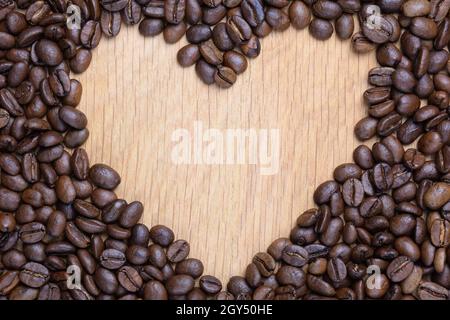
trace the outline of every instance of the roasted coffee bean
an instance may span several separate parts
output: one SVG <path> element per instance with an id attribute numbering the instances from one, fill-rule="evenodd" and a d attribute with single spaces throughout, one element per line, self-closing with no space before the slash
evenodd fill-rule
<path id="1" fill-rule="evenodd" d="M 201 289 L 208 294 L 216 294 L 222 290 L 222 284 L 219 279 L 216 278 L 212 276 L 207 275 L 200 277 L 199 284 Z"/>
<path id="2" fill-rule="evenodd" d="M 403 256 L 399 256 L 390 263 L 386 272 L 389 279 L 394 282 L 400 282 L 406 279 L 411 273 L 413 269 L 414 265 L 412 261 L 407 257 Z"/>
<path id="3" fill-rule="evenodd" d="M 178 296 L 187 294 L 187 293 L 193 289 L 195 283 L 193 278 L 191 276 L 185 275 L 175 275 L 169 279 L 166 283 L 165 287 L 166 287 L 168 293 L 173 296 Z"/>
<path id="4" fill-rule="evenodd" d="M 103 33 L 105 35 L 108 37 L 114 37 L 118 35 L 121 29 L 121 16 L 119 12 L 102 11 L 100 21 L 100 26 Z"/>
<path id="5" fill-rule="evenodd" d="M 315 18 L 316 19 L 313 19 L 309 25 L 309 31 L 311 35 L 315 38 L 319 40 L 325 40 L 329 39 L 332 35 L 334 31 L 333 25 L 328 21 L 327 20 Z"/>
<path id="6" fill-rule="evenodd" d="M 212 65 L 208 64 L 205 60 L 201 59 L 199 60 L 198 60 L 195 67 L 196 71 L 196 72 L 199 77 L 204 83 L 209 85 L 214 83 L 215 81 L 215 74 L 217 69 Z"/>
<path id="7" fill-rule="evenodd" d="M 432 222 L 430 229 L 431 242 L 432 242 L 434 246 L 439 247 L 444 247 L 448 246 L 449 243 L 450 245 L 450 222 L 446 220 L 442 219 L 437 219 Z"/>
<path id="8" fill-rule="evenodd" d="M 119 11 L 123 9 L 127 6 L 127 0 L 99 0 L 100 3 L 105 10 L 114 12 Z"/>
<path id="9" fill-rule="evenodd" d="M 376 44 L 375 44 L 371 41 L 361 32 L 357 32 L 352 36 L 351 43 L 352 47 L 355 52 L 360 53 L 367 53 L 376 49 Z"/>
<path id="10" fill-rule="evenodd" d="M 48 269 L 44 266 L 40 264 L 33 262 L 29 262 L 23 266 L 22 270 L 19 276 L 21 282 L 30 287 L 35 288 L 39 288 L 46 284 L 49 281 L 50 277 Z"/>
<path id="11" fill-rule="evenodd" d="M 427 191 L 424 196 L 424 204 L 429 208 L 433 210 L 437 210 L 441 208 L 444 204 L 450 200 L 450 184 L 443 182 L 439 182 L 432 185 Z"/>
<path id="12" fill-rule="evenodd" d="M 320 278 L 312 275 L 307 275 L 306 277 L 306 281 L 308 288 L 314 292 L 324 296 L 326 296 L 330 297 L 335 295 L 335 291 L 333 287 L 329 284 Z"/>
<path id="13" fill-rule="evenodd" d="M 339 258 L 333 258 L 328 261 L 327 268 L 327 273 L 331 280 L 336 283 L 343 281 L 347 276 L 347 270 L 344 262 Z"/>
<path id="14" fill-rule="evenodd" d="M 353 178 L 349 178 L 351 179 L 346 180 L 342 188 L 343 198 L 346 204 L 350 206 L 357 207 L 360 205 L 363 199 L 364 193 L 364 189 L 362 184 L 359 179 Z"/>
<path id="15" fill-rule="evenodd" d="M 301 267 L 307 263 L 309 258 L 309 255 L 307 251 L 303 248 L 297 245 L 287 245 L 283 251 L 282 256 L 283 261 L 284 261 L 288 264 L 297 267 Z"/>
<path id="16" fill-rule="evenodd" d="M 174 263 L 179 262 L 185 259 L 188 255 L 190 250 L 190 246 L 189 245 L 186 241 L 182 240 L 177 240 L 168 247 L 167 252 L 167 256 L 168 260 Z"/>
<path id="17" fill-rule="evenodd" d="M 144 299 L 147 300 L 167 300 L 168 298 L 168 293 L 166 289 L 160 281 L 152 280 L 148 282 L 147 282 L 144 287 Z"/>
<path id="18" fill-rule="evenodd" d="M 106 189 L 111 190 L 115 188 L 120 182 L 120 177 L 116 171 L 110 167 L 106 165 L 102 164 L 97 164 L 92 166 L 89 172 L 89 176 L 93 183 L 97 186 Z"/>
<path id="19" fill-rule="evenodd" d="M 357 138 L 362 141 L 367 140 L 371 138 L 376 135 L 377 131 L 378 122 L 379 121 L 374 118 L 370 117 L 366 117 L 366 118 L 361 119 L 355 126 L 354 132 Z"/>
<path id="20" fill-rule="evenodd" d="M 167 0 L 169 1 L 165 1 L 164 8 L 164 16 L 167 22 L 173 24 L 177 24 L 181 22 L 184 18 L 185 14 L 186 4 L 185 0 Z"/>
<path id="21" fill-rule="evenodd" d="M 128 266 L 124 266 L 126 267 L 122 267 L 118 272 L 118 276 L 117 274 L 118 281 L 123 288 L 130 292 L 136 292 L 140 290 L 140 289 L 143 285 L 143 281 L 137 270 L 132 267 Z"/>
<path id="22" fill-rule="evenodd" d="M 199 45 L 200 54 L 206 62 L 212 65 L 220 65 L 223 61 L 223 53 L 217 48 L 212 40 L 209 40 Z"/>
<path id="23" fill-rule="evenodd" d="M 19 231 L 19 236 L 21 240 L 25 243 L 29 244 L 36 243 L 42 240 L 45 235 L 46 230 L 45 226 L 40 223 L 34 222 L 30 223 L 22 226 Z"/>
<path id="24" fill-rule="evenodd" d="M 112 270 L 118 269 L 122 267 L 125 263 L 126 262 L 125 255 L 124 253 L 119 251 L 115 249 L 106 249 L 101 255 L 99 259 L 101 265 L 105 268 Z"/>
<path id="25" fill-rule="evenodd" d="M 168 247 L 174 240 L 174 235 L 173 231 L 166 227 L 161 225 L 153 226 L 150 230 L 150 237 L 153 242 L 158 244 L 162 246 L 163 247 Z"/>
<path id="26" fill-rule="evenodd" d="M 194 278 L 195 279 L 199 278 L 203 273 L 204 269 L 203 263 L 200 260 L 196 259 L 189 258 L 184 260 L 177 264 L 175 269 L 175 273 L 180 274 L 185 274 L 190 276 Z"/>
<path id="27" fill-rule="evenodd" d="M 119 283 L 116 276 L 112 271 L 102 268 L 98 268 L 95 273 L 94 275 L 94 279 L 96 284 L 101 291 L 107 294 L 113 294 L 117 291 L 119 284 Z"/>
<path id="28" fill-rule="evenodd" d="M 264 7 L 261 1 L 259 0 L 243 0 L 241 4 L 241 8 L 242 14 L 245 19 L 250 25 L 250 26 L 255 27 L 261 23 L 264 19 Z"/>
<path id="29" fill-rule="evenodd" d="M 177 58 L 178 62 L 182 67 L 186 67 L 194 65 L 200 58 L 201 56 L 198 45 L 189 44 L 179 50 L 177 54 Z"/>
<path id="30" fill-rule="evenodd" d="M 223 66 L 219 66 L 216 71 L 214 76 L 215 82 L 219 87 L 224 88 L 228 88 L 232 86 L 235 83 L 236 79 L 236 74 L 233 70 L 233 69 Z"/>
<path id="31" fill-rule="evenodd" d="M 126 256 L 127 260 L 136 265 L 142 265 L 146 263 L 148 261 L 149 255 L 148 249 L 146 247 L 142 247 L 137 245 L 130 245 L 126 251 Z"/>
<path id="32" fill-rule="evenodd" d="M 204 299 L 213 294 L 219 299 L 320 299 L 333 296 L 339 299 L 410 299 L 449 298 L 445 287 L 450 286 L 450 270 L 446 265 L 448 257 L 450 197 L 447 193 L 449 162 L 450 123 L 447 112 L 450 83 L 447 46 L 450 37 L 448 17 L 450 1 L 377 1 L 383 15 L 377 18 L 378 28 L 372 28 L 372 7 L 355 0 L 324 1 L 244 0 L 204 1 L 102 0 L 74 1 L 81 11 L 81 29 L 66 28 L 67 4 L 63 1 L 20 1 L 16 4 L 24 11 L 16 11 L 13 4 L 0 10 L 0 146 L 1 187 L 0 192 L 0 249 L 3 253 L 0 269 L 9 269 L 0 275 L 0 295 L 13 299 L 137 299 Z M 144 208 L 138 201 L 128 204 L 113 192 L 120 182 L 119 174 L 105 165 L 90 166 L 86 150 L 77 149 L 71 154 L 63 148 L 77 148 L 85 142 L 89 134 L 86 117 L 76 108 L 81 100 L 82 89 L 79 82 L 69 77 L 69 71 L 79 73 L 86 70 L 103 33 L 107 36 L 118 35 L 122 23 L 139 25 L 140 34 L 151 37 L 162 32 L 167 43 L 175 43 L 186 33 L 190 44 L 179 51 L 177 58 L 182 66 L 196 65 L 196 71 L 203 82 L 229 88 L 247 68 L 247 58 L 254 58 L 261 53 L 260 39 L 274 30 L 284 30 L 292 23 L 297 30 L 309 25 L 311 34 L 318 39 L 328 39 L 334 31 L 332 19 L 340 39 L 353 36 L 355 12 L 359 15 L 362 31 L 352 37 L 352 47 L 361 54 L 377 48 L 376 57 L 380 66 L 369 71 L 369 83 L 375 86 L 364 93 L 369 115 L 355 126 L 355 135 L 361 140 L 382 136 L 371 148 L 360 146 L 353 153 L 355 164 L 342 164 L 335 169 L 334 180 L 323 183 L 314 191 L 314 200 L 320 208 L 308 210 L 299 218 L 289 237 L 274 241 L 265 253 L 258 253 L 246 270 L 246 277 L 232 277 L 226 288 L 231 292 L 222 292 L 221 282 L 212 277 L 202 277 L 203 263 L 189 257 L 189 244 L 183 240 L 175 241 L 173 232 L 162 225 L 149 229 L 139 223 Z M 67 291 L 63 288 L 68 264 L 83 268 L 83 288 Z M 367 264 L 378 266 L 384 274 L 365 275 Z M 402 145 L 413 143 L 418 138 L 418 148 L 405 150 Z M 369 281 L 375 281 L 382 286 L 366 286 Z M 200 278 L 200 288 L 194 288 L 196 278 Z M 421 98 L 429 104 L 421 107 Z"/>
<path id="33" fill-rule="evenodd" d="M 161 246 L 154 244 L 148 248 L 149 254 L 149 262 L 153 265 L 159 268 L 162 268 L 167 262 L 167 258 L 164 250 Z"/>
<path id="34" fill-rule="evenodd" d="M 253 263 L 255 264 L 262 276 L 267 277 L 268 277 L 273 274 L 274 271 L 276 267 L 276 263 L 274 259 L 269 254 L 265 253 L 259 253 L 255 255 L 253 259 Z"/>
<path id="35" fill-rule="evenodd" d="M 431 282 L 423 282 L 417 287 L 417 291 L 416 294 L 419 300 L 448 300 L 448 298 L 449 294 L 447 289 L 435 283 Z"/>

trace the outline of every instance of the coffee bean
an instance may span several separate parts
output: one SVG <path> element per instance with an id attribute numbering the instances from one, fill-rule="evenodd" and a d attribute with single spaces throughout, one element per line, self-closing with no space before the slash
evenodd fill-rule
<path id="1" fill-rule="evenodd" d="M 137 270 L 132 267 L 126 266 L 121 268 L 118 272 L 118 281 L 122 287 L 124 287 L 127 291 L 131 292 L 135 292 L 139 291 L 143 284 L 143 281 Z"/>
<path id="2" fill-rule="evenodd" d="M 159 34 L 163 31 L 164 27 L 164 22 L 160 19 L 154 19 L 149 18 L 142 20 L 140 24 L 139 25 L 139 31 L 142 35 L 146 37 L 155 36 Z"/>
<path id="3" fill-rule="evenodd" d="M 100 26 L 103 33 L 104 34 L 108 37 L 114 37 L 118 35 L 121 29 L 121 16 L 119 12 L 102 11 L 100 21 Z"/>
<path id="4" fill-rule="evenodd" d="M 195 279 L 199 278 L 203 273 L 204 269 L 203 263 L 200 260 L 196 259 L 189 258 L 180 262 L 176 265 L 175 272 L 177 274 L 185 274 L 190 276 Z"/>
<path id="5" fill-rule="evenodd" d="M 241 4 L 241 8 L 242 14 L 245 19 L 249 24 L 251 27 L 255 27 L 261 23 L 264 19 L 264 8 L 262 2 L 259 0 L 243 0 Z"/>
<path id="6" fill-rule="evenodd" d="M 423 39 L 432 39 L 436 36 L 438 31 L 436 23 L 431 19 L 423 17 L 414 17 L 411 21 L 411 23 L 409 29 L 411 33 Z"/>
<path id="7" fill-rule="evenodd" d="M 396 238 L 394 245 L 396 250 L 402 255 L 403 255 L 407 256 L 410 260 L 415 261 L 419 260 L 420 255 L 420 251 L 419 247 L 415 244 L 413 240 L 408 237 L 403 237 Z"/>
<path id="8" fill-rule="evenodd" d="M 82 73 L 87 70 L 90 64 L 92 59 L 92 55 L 90 51 L 86 49 L 78 49 L 78 50 L 75 55 L 70 61 L 70 69 L 75 73 Z"/>
<path id="9" fill-rule="evenodd" d="M 163 247 L 168 247 L 174 240 L 174 235 L 173 231 L 166 227 L 161 225 L 153 226 L 150 230 L 150 237 L 153 242 L 158 244 L 162 246 Z"/>
<path id="10" fill-rule="evenodd" d="M 194 65 L 200 58 L 200 53 L 199 49 L 197 45 L 189 44 L 179 50 L 177 56 L 178 63 L 183 67 L 186 67 Z"/>
<path id="11" fill-rule="evenodd" d="M 99 2 L 105 10 L 115 12 L 119 11 L 125 8 L 127 4 L 128 1 L 126 0 L 100 0 Z"/>
<path id="12" fill-rule="evenodd" d="M 103 164 L 97 164 L 92 166 L 89 172 L 89 176 L 93 183 L 97 186 L 106 189 L 111 190 L 115 188 L 119 184 L 121 179 L 117 172 L 108 166 Z"/>
<path id="13" fill-rule="evenodd" d="M 296 2 L 292 2 L 291 6 L 289 8 L 289 17 L 292 24 L 296 29 L 303 29 L 307 27 L 311 19 L 311 12 L 308 6 L 302 2 L 300 1 L 294 1 Z"/>
<path id="14" fill-rule="evenodd" d="M 347 276 L 347 270 L 344 262 L 339 258 L 333 258 L 328 261 L 327 268 L 327 273 L 330 278 L 332 281 L 337 283 L 343 281 Z"/>
<path id="15" fill-rule="evenodd" d="M 168 296 L 168 293 L 166 289 L 162 283 L 158 281 L 152 280 L 145 284 L 144 291 L 144 299 L 147 300 L 167 300 Z"/>
<path id="16" fill-rule="evenodd" d="M 259 271 L 264 277 L 268 277 L 273 274 L 274 271 L 276 266 L 275 260 L 269 254 L 265 253 L 259 253 L 255 255 L 253 259 L 253 263 L 255 264 Z"/>
<path id="17" fill-rule="evenodd" d="M 222 63 L 223 61 L 223 54 L 215 45 L 212 40 L 209 40 L 199 45 L 200 54 L 206 62 L 212 65 L 218 65 Z"/>
<path id="18" fill-rule="evenodd" d="M 386 272 L 389 279 L 394 282 L 400 282 L 407 278 L 409 276 L 413 269 L 414 265 L 412 261 L 407 257 L 403 256 L 399 256 L 390 263 Z"/>
<path id="19" fill-rule="evenodd" d="M 208 25 L 202 24 L 196 24 L 198 25 L 191 26 L 186 32 L 186 37 L 189 42 L 193 44 L 199 44 L 206 41 L 210 39 L 212 35 L 212 31 L 210 27 Z"/>
<path id="20" fill-rule="evenodd" d="M 149 257 L 149 253 L 147 248 L 136 245 L 130 245 L 126 251 L 126 256 L 127 260 L 136 265 L 142 265 L 146 263 L 148 261 Z"/>
<path id="21" fill-rule="evenodd" d="M 185 0 L 169 0 L 165 2 L 164 9 L 164 15 L 167 22 L 172 24 L 176 24 L 180 23 L 183 19 L 185 15 L 185 11 L 186 5 Z"/>
<path id="22" fill-rule="evenodd" d="M 141 7 L 139 3 L 133 0 L 129 1 L 128 0 L 127 6 L 121 11 L 121 15 L 123 20 L 125 24 L 130 25 L 134 25 L 138 23 L 141 19 L 142 15 L 142 11 Z"/>
<path id="23" fill-rule="evenodd" d="M 222 290 L 222 284 L 219 279 L 216 278 L 212 276 L 204 275 L 206 276 L 201 277 L 199 281 L 200 288 L 205 292 L 208 294 L 216 294 Z"/>
<path id="24" fill-rule="evenodd" d="M 33 262 L 29 262 L 23 266 L 22 270 L 19 276 L 21 282 L 30 287 L 34 288 L 38 288 L 43 286 L 49 281 L 50 277 L 48 269 L 44 266 L 40 264 Z"/>
<path id="25" fill-rule="evenodd" d="M 236 73 L 230 68 L 222 66 L 219 66 L 214 75 L 215 82 L 219 87 L 224 88 L 228 88 L 232 86 L 235 83 L 236 79 Z"/>
<path id="26" fill-rule="evenodd" d="M 418 286 L 416 296 L 417 294 L 418 299 L 423 300 L 448 300 L 448 298 L 449 294 L 447 289 L 435 283 L 431 282 L 423 282 Z"/>
<path id="27" fill-rule="evenodd" d="M 40 223 L 34 222 L 22 226 L 19 231 L 19 236 L 22 241 L 27 244 L 36 243 L 42 240 L 45 235 L 46 230 L 45 226 Z"/>
<path id="28" fill-rule="evenodd" d="M 185 275 L 174 275 L 174 276 L 170 278 L 167 282 L 165 286 L 169 294 L 174 296 L 178 296 L 187 294 L 189 291 L 193 289 L 195 282 L 194 284 L 194 280 L 191 276 Z"/>
<path id="29" fill-rule="evenodd" d="M 347 205 L 355 207 L 359 206 L 363 200 L 364 192 L 363 186 L 359 179 L 351 178 L 345 181 L 342 189 L 343 197 L 344 200 Z"/>
<path id="30" fill-rule="evenodd" d="M 105 268 L 112 270 L 118 269 L 122 267 L 126 260 L 125 259 L 125 255 L 124 253 L 114 249 L 107 249 L 101 254 L 100 259 L 100 264 Z"/>
<path id="31" fill-rule="evenodd" d="M 325 40 L 329 39 L 332 35 L 334 31 L 333 25 L 328 21 L 327 20 L 315 18 L 311 22 L 309 26 L 309 31 L 311 35 L 315 38 L 319 40 Z"/>
<path id="32" fill-rule="evenodd" d="M 94 281 L 101 291 L 107 294 L 113 294 L 117 291 L 119 284 L 119 283 L 116 276 L 112 271 L 102 268 L 98 268 L 95 273 L 94 276 Z"/>
<path id="33" fill-rule="evenodd" d="M 335 291 L 333 287 L 322 279 L 312 275 L 307 275 L 306 278 L 306 282 L 309 289 L 321 295 L 330 297 L 335 295 Z"/>
<path id="34" fill-rule="evenodd" d="M 102 33 L 102 32 L 100 24 L 101 23 L 91 20 L 87 22 L 86 22 L 82 29 L 81 28 L 80 39 L 81 43 L 85 48 L 89 49 L 93 49 L 97 47 L 101 39 Z"/>
<path id="35" fill-rule="evenodd" d="M 309 255 L 307 251 L 303 248 L 297 245 L 287 245 L 283 251 L 282 256 L 283 261 L 284 261 L 288 264 L 295 267 L 301 267 L 307 263 L 309 258 Z"/>
<path id="36" fill-rule="evenodd" d="M 381 15 L 378 19 L 376 23 L 378 27 L 373 27 L 373 20 L 367 20 L 363 21 L 362 27 L 362 31 L 365 36 L 371 41 L 378 44 L 381 44 L 389 41 L 392 36 L 394 32 L 394 27 L 390 21 L 385 17 Z"/>
<path id="37" fill-rule="evenodd" d="M 446 247 L 450 242 L 450 224 L 447 220 L 441 219 L 437 219 L 432 222 L 430 229 L 431 241 L 435 247 Z"/>
<path id="38" fill-rule="evenodd" d="M 167 256 L 168 260 L 174 263 L 180 262 L 181 261 L 185 259 L 188 255 L 190 250 L 190 246 L 189 245 L 186 241 L 182 240 L 177 240 L 168 247 L 167 252 Z"/>

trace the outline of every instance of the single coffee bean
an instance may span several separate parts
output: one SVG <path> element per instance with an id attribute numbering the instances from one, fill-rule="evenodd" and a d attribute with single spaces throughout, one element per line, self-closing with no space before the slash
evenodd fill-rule
<path id="1" fill-rule="evenodd" d="M 95 273 L 94 275 L 94 279 L 95 283 L 101 291 L 107 294 L 113 294 L 117 291 L 119 284 L 119 283 L 115 274 L 111 271 L 107 269 L 102 268 L 98 268 Z"/>
<path id="2" fill-rule="evenodd" d="M 189 243 L 183 240 L 177 240 L 167 248 L 167 256 L 168 260 L 174 263 L 175 263 L 179 262 L 183 260 L 188 256 L 190 249 Z"/>
<path id="3" fill-rule="evenodd" d="M 301 267 L 307 263 L 309 258 L 308 252 L 303 248 L 297 245 L 289 245 L 283 250 L 282 257 L 283 261 L 292 266 L 297 267 Z"/>
<path id="4" fill-rule="evenodd" d="M 185 275 L 175 275 L 172 277 L 167 281 L 165 286 L 169 294 L 175 296 L 185 295 L 186 294 L 193 289 L 195 283 L 193 278 L 191 276 Z"/>
<path id="5" fill-rule="evenodd" d="M 113 270 L 121 268 L 125 263 L 126 262 L 125 255 L 124 253 L 119 251 L 115 249 L 106 249 L 101 255 L 99 260 L 101 265 L 105 268 L 108 269 Z"/>
<path id="6" fill-rule="evenodd" d="M 121 180 L 119 174 L 115 170 L 108 166 L 103 164 L 97 164 L 92 166 L 89 172 L 89 176 L 92 181 L 96 186 L 109 190 L 115 189 Z"/>
<path id="7" fill-rule="evenodd" d="M 400 282 L 407 278 L 411 273 L 413 269 L 414 265 L 414 263 L 407 257 L 403 256 L 399 256 L 390 263 L 387 269 L 387 275 L 390 280 L 394 282 Z"/>
<path id="8" fill-rule="evenodd" d="M 128 266 L 126 266 L 121 268 L 118 272 L 118 281 L 123 288 L 130 292 L 136 292 L 140 290 L 140 289 L 143 285 L 143 281 L 137 270 L 132 267 Z"/>
<path id="9" fill-rule="evenodd" d="M 327 20 L 315 18 L 311 22 L 309 26 L 309 31 L 311 35 L 315 38 L 319 40 L 325 40 L 329 39 L 332 35 L 334 31 L 333 25 L 328 21 Z"/>
<path id="10" fill-rule="evenodd" d="M 216 294 L 222 290 L 222 284 L 219 279 L 215 277 L 207 275 L 200 277 L 199 284 L 201 289 L 208 294 Z"/>
<path id="11" fill-rule="evenodd" d="M 194 65 L 200 58 L 201 56 L 200 51 L 198 46 L 193 44 L 189 44 L 179 50 L 177 54 L 177 58 L 178 62 L 182 67 L 186 67 Z"/>
<path id="12" fill-rule="evenodd" d="M 19 277 L 22 283 L 30 287 L 35 288 L 40 288 L 48 282 L 50 278 L 49 270 L 44 266 L 40 264 L 34 262 L 30 262 L 25 264 L 20 273 Z"/>
<path id="13" fill-rule="evenodd" d="M 418 299 L 423 300 L 448 300 L 449 294 L 447 289 L 435 283 L 431 282 L 422 282 L 418 287 L 416 293 Z"/>

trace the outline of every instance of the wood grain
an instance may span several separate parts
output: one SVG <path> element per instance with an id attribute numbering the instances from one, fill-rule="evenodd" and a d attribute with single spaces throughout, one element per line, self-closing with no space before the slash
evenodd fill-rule
<path id="1" fill-rule="evenodd" d="M 147 225 L 165 224 L 173 228 L 177 237 L 191 241 L 191 256 L 201 259 L 205 265 L 205 273 L 215 275 L 224 280 L 233 275 L 242 274 L 255 253 L 265 249 L 275 238 L 288 235 L 298 215 L 313 205 L 312 196 L 315 186 L 331 177 L 334 167 L 341 163 L 350 161 L 354 147 L 358 144 L 353 135 L 353 126 L 366 112 L 361 96 L 367 85 L 367 72 L 375 63 L 374 54 L 358 56 L 351 51 L 349 41 L 342 42 L 334 36 L 324 43 L 311 38 L 307 30 L 299 31 L 290 29 L 282 34 L 274 33 L 262 41 L 262 54 L 250 63 L 248 70 L 230 90 L 223 90 L 201 83 L 193 68 L 183 69 L 176 64 L 176 51 L 185 44 L 184 40 L 174 45 L 166 45 L 161 36 L 144 40 L 135 27 L 123 29 L 115 40 L 104 39 L 95 51 L 92 65 L 86 73 L 78 77 L 84 86 L 83 100 L 80 107 L 88 116 L 91 135 L 86 147 L 91 157 L 91 163 L 102 162 L 112 165 L 122 176 L 122 183 L 116 193 L 129 201 L 140 200 L 146 205 L 144 221 Z M 281 136 L 280 172 L 271 176 L 262 176 L 256 165 L 175 165 L 169 157 L 174 144 L 171 140 L 172 131 L 181 128 L 193 130 L 194 121 L 201 121 L 206 128 L 279 129 Z"/>

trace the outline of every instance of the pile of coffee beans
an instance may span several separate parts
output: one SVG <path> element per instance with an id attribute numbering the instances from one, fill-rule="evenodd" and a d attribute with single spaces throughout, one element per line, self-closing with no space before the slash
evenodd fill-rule
<path id="1" fill-rule="evenodd" d="M 240 299 L 449 299 L 450 279 L 450 134 L 449 105 L 450 83 L 450 0 L 168 0 L 164 1 L 146 0 L 0 0 L 0 299 L 84 300 L 93 299 Z M 265 252 L 257 253 L 243 275 L 232 277 L 225 286 L 215 277 L 203 274 L 203 262 L 189 257 L 189 242 L 178 240 L 169 228 L 159 225 L 149 228 L 139 222 L 144 212 L 143 204 L 119 199 L 114 191 L 121 181 L 117 171 L 104 164 L 91 165 L 83 145 L 89 137 L 86 117 L 77 107 L 82 97 L 82 85 L 69 74 L 83 72 L 89 67 L 94 49 L 103 37 L 115 37 L 123 24 L 138 25 L 143 36 L 163 35 L 166 43 L 175 43 L 185 35 L 189 43 L 178 52 L 177 59 L 181 67 L 194 66 L 203 82 L 228 89 L 247 68 L 249 58 L 257 57 L 261 50 L 260 40 L 272 31 L 284 31 L 291 25 L 297 29 L 309 28 L 310 35 L 320 40 L 329 39 L 334 32 L 342 39 L 351 39 L 351 46 L 358 54 L 375 50 L 379 66 L 369 71 L 368 80 L 372 87 L 363 94 L 370 114 L 355 125 L 355 135 L 361 140 L 380 137 L 372 147 L 361 145 L 354 150 L 354 162 L 337 166 L 332 180 L 319 185 L 314 194 L 316 206 L 300 215 L 289 237 L 275 240 Z M 361 29 L 355 33 L 355 19 Z"/>

